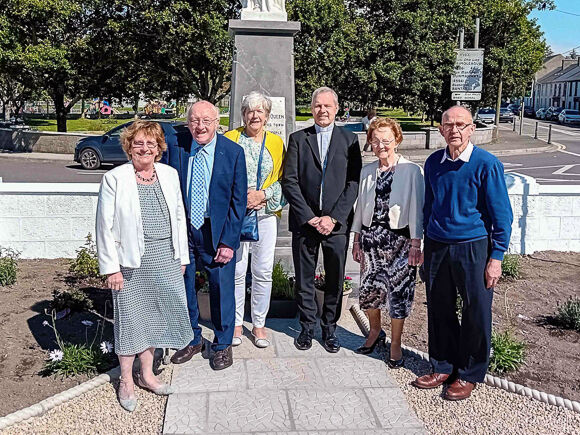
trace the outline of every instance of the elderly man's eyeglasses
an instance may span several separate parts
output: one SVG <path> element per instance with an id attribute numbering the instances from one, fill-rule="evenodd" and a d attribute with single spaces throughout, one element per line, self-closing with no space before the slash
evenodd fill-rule
<path id="1" fill-rule="evenodd" d="M 468 124 L 460 123 L 456 123 L 458 124 L 452 123 L 444 123 L 442 128 L 446 131 L 452 131 L 455 126 L 459 132 L 463 132 L 466 128 L 474 124 L 470 123 Z"/>
<path id="2" fill-rule="evenodd" d="M 212 119 L 206 118 L 202 119 L 190 119 L 189 122 L 192 126 L 196 126 L 202 124 L 207 127 L 217 120 L 217 118 Z"/>
<path id="3" fill-rule="evenodd" d="M 381 146 L 382 147 L 387 147 L 392 144 L 395 140 L 396 139 L 392 139 L 390 140 L 375 140 L 371 141 L 372 146 L 377 147 Z"/>
<path id="4" fill-rule="evenodd" d="M 158 143 L 157 142 L 149 141 L 144 142 L 142 141 L 133 141 L 132 146 L 135 148 L 142 148 L 146 147 L 149 149 L 155 149 L 158 145 Z"/>

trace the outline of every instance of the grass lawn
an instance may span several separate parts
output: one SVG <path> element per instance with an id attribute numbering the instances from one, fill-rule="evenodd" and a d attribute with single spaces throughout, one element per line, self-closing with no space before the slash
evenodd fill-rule
<path id="1" fill-rule="evenodd" d="M 71 120 L 67 120 L 67 132 L 77 132 L 81 131 L 86 132 L 105 132 L 117 126 L 130 121 L 126 119 L 100 119 L 102 120 L 94 119 L 82 119 Z M 40 131 L 46 131 L 57 132 L 57 124 L 55 119 L 41 119 L 39 118 L 35 119 L 27 118 L 26 124 Z"/>
<path id="2" fill-rule="evenodd" d="M 105 132 L 117 126 L 130 121 L 126 119 L 121 120 L 117 119 L 78 119 L 67 121 L 67 132 Z M 397 119 L 401 125 L 403 131 L 418 131 L 422 128 L 428 126 L 429 122 L 421 123 L 421 117 L 414 115 L 408 116 L 405 111 L 398 109 L 393 109 L 379 108 L 378 111 L 379 116 L 384 116 Z M 38 118 L 34 119 L 28 118 L 26 123 L 40 131 L 48 131 L 57 132 L 56 120 Z M 296 121 L 305 121 L 313 117 L 307 110 L 299 109 L 296 115 Z M 220 125 L 228 127 L 229 123 L 229 117 L 220 117 Z M 177 118 L 176 121 L 185 121 L 185 118 Z"/>

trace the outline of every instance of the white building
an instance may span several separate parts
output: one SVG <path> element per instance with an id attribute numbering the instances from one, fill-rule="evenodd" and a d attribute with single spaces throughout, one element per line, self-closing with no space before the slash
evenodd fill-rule
<path id="1" fill-rule="evenodd" d="M 533 96 L 533 102 L 534 110 L 552 106 L 580 110 L 580 59 L 565 58 L 559 54 L 549 59 L 544 65 L 543 69 L 536 77 Z M 553 68 L 546 67 L 548 61 Z"/>

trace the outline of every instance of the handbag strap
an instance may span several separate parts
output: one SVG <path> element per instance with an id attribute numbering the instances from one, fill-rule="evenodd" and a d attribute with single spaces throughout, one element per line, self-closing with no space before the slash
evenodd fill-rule
<path id="1" fill-rule="evenodd" d="M 267 132 L 264 130 L 263 142 L 262 143 L 259 160 L 258 159 L 257 179 L 256 186 L 256 190 L 260 190 L 261 167 L 265 145 L 266 136 Z"/>

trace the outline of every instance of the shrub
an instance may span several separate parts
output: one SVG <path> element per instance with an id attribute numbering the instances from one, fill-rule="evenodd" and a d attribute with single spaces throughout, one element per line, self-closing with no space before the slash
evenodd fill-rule
<path id="1" fill-rule="evenodd" d="M 525 344 L 514 337 L 513 336 L 510 331 L 506 331 L 501 333 L 492 332 L 492 352 L 490 358 L 489 371 L 500 374 L 515 371 L 524 363 L 524 358 Z"/>
<path id="2" fill-rule="evenodd" d="M 196 271 L 195 278 L 195 286 L 197 291 L 200 291 L 204 293 L 208 293 L 209 291 L 209 279 L 206 272 L 204 271 Z"/>
<path id="3" fill-rule="evenodd" d="M 72 262 L 69 268 L 69 272 L 79 279 L 94 278 L 100 277 L 99 270 L 96 247 L 95 243 L 92 238 L 90 232 L 86 237 L 85 246 L 77 250 L 77 256 Z"/>
<path id="4" fill-rule="evenodd" d="M 108 341 L 102 341 L 102 337 L 104 329 L 104 323 L 99 320 L 97 326 L 94 336 L 90 344 L 88 341 L 87 329 L 94 324 L 90 321 L 85 321 L 81 322 L 86 326 L 85 335 L 87 341 L 83 344 L 75 344 L 67 342 L 63 342 L 56 328 L 55 321 L 55 315 L 53 310 L 51 317 L 52 324 L 45 320 L 42 325 L 51 327 L 55 333 L 55 337 L 58 348 L 50 351 L 42 372 L 43 375 L 51 375 L 60 376 L 63 378 L 84 374 L 89 375 L 104 371 L 110 368 L 112 364 L 112 355 L 113 345 Z M 100 335 L 100 345 L 97 346 L 96 339 Z"/>
<path id="5" fill-rule="evenodd" d="M 293 281 L 288 274 L 284 269 L 279 259 L 275 264 L 273 268 L 272 277 L 272 298 L 277 299 L 294 300 L 295 296 L 294 292 Z"/>
<path id="6" fill-rule="evenodd" d="M 569 329 L 575 330 L 580 332 L 580 298 L 574 298 L 570 297 L 566 302 L 561 305 L 559 303 L 555 316 L 555 320 L 558 325 L 564 328 Z"/>
<path id="7" fill-rule="evenodd" d="M 92 301 L 82 290 L 72 287 L 65 290 L 54 290 L 52 294 L 53 298 L 50 304 L 52 310 L 58 312 L 68 308 L 72 311 L 79 312 L 92 309 L 93 305 Z"/>
<path id="8" fill-rule="evenodd" d="M 502 263 L 502 278 L 516 279 L 520 278 L 520 272 L 521 268 L 520 263 L 520 256 L 513 254 L 506 254 Z"/>
<path id="9" fill-rule="evenodd" d="M 6 286 L 11 285 L 15 283 L 17 278 L 17 260 L 20 254 L 20 252 L 14 250 L 9 248 L 0 248 L 0 286 Z"/>

